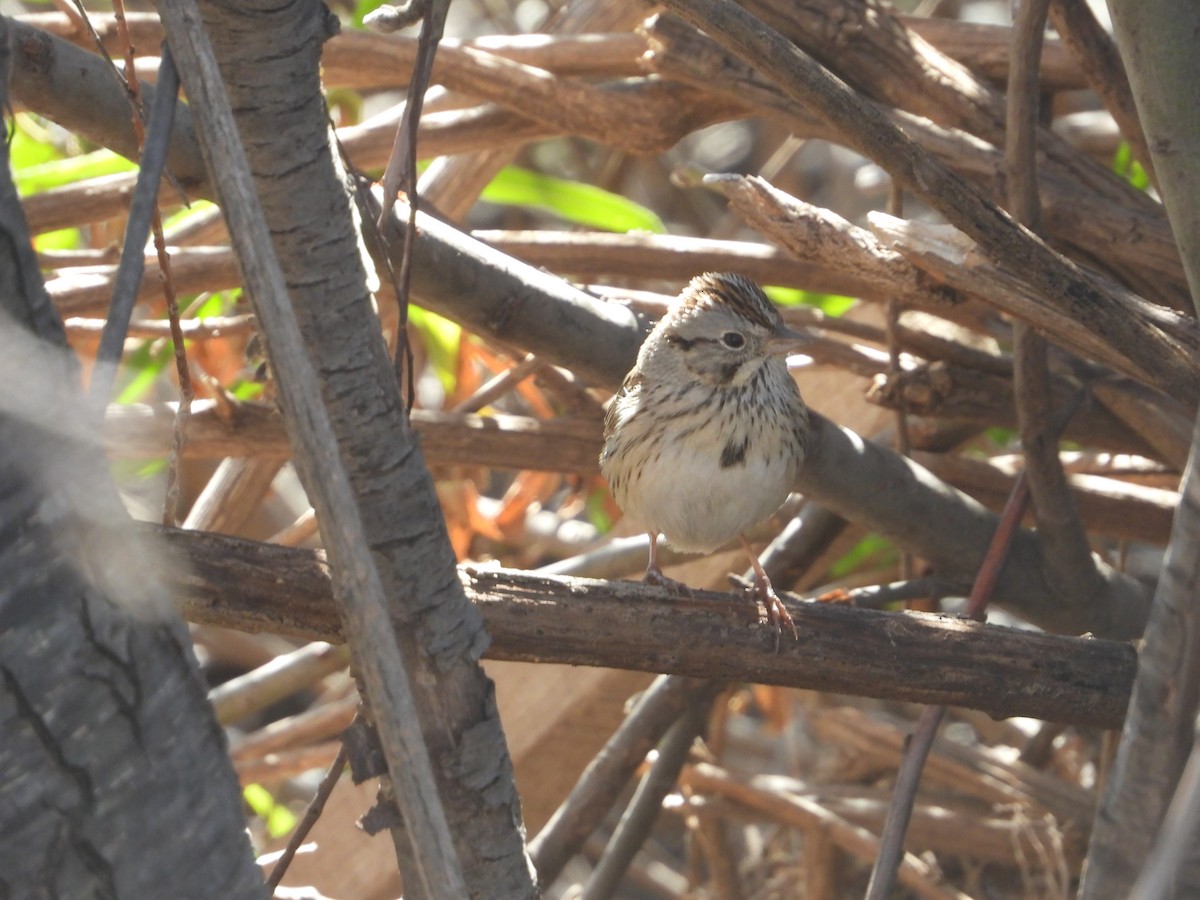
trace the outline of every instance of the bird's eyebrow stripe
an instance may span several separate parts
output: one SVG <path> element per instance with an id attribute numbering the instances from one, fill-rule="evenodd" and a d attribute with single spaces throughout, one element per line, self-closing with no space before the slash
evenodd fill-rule
<path id="1" fill-rule="evenodd" d="M 706 342 L 715 343 L 715 339 L 700 337 L 692 339 L 687 339 L 675 334 L 667 334 L 664 339 L 669 343 L 677 345 L 683 350 L 687 351 L 691 349 L 698 343 Z"/>

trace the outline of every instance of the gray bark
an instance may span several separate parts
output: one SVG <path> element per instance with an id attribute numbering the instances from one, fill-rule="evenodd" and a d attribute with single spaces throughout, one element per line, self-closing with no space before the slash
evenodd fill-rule
<path id="1" fill-rule="evenodd" d="M 8 897 L 129 897 L 172 896 L 236 898 L 266 895 L 246 835 L 239 789 L 193 658 L 187 633 L 171 608 L 159 576 L 169 556 L 133 531 L 107 472 L 96 431 L 88 427 L 75 363 L 42 283 L 8 167 L 7 144 L 0 144 L 0 455 L 0 767 L 4 796 L 0 811 L 0 895 Z"/>
<path id="2" fill-rule="evenodd" d="M 480 617 L 463 593 L 432 481 L 410 426 L 373 309 L 358 233 L 360 224 L 331 135 L 318 75 L 321 45 L 332 24 L 322 4 L 303 0 L 291 3 L 202 4 L 202 10 L 300 328 L 323 389 L 323 400 L 337 440 L 336 452 L 349 477 L 411 683 L 459 862 L 472 897 L 514 898 L 535 895 L 532 870 L 525 852 L 518 800 L 491 684 L 477 663 L 487 642 Z M 311 493 L 324 472 L 302 464 L 299 471 Z M 397 838 L 397 849 L 404 859 L 410 842 Z M 406 891 L 415 896 L 418 886 L 411 878 Z M 270 352 L 272 334 L 264 334 Z"/>
<path id="3" fill-rule="evenodd" d="M 1148 857 L 1193 745 L 1200 695 L 1200 561 L 1196 549 L 1200 542 L 1200 423 L 1198 419 L 1167 556 L 1151 610 L 1137 676 L 1119 749 L 1098 807 L 1080 896 L 1089 900 L 1127 896 Z M 1169 217 L 1178 240 L 1194 303 L 1200 308 L 1200 129 L 1196 125 L 1200 109 L 1200 6 L 1186 0 L 1152 0 L 1148 2 L 1110 1 L 1114 26 Z M 1200 872 L 1193 861 L 1174 878 L 1174 896 L 1193 896 L 1200 892 Z"/>

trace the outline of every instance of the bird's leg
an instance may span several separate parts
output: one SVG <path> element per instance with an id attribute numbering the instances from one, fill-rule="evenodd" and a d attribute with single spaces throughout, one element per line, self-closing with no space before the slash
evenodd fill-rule
<path id="1" fill-rule="evenodd" d="M 654 533 L 648 533 L 649 541 L 649 559 L 644 580 L 648 584 L 663 587 L 677 595 L 690 598 L 692 594 L 691 589 L 684 583 L 671 578 L 665 575 L 660 568 L 657 561 L 658 549 L 657 539 L 658 535 Z"/>
<path id="2" fill-rule="evenodd" d="M 768 622 L 774 626 L 776 633 L 776 649 L 778 649 L 778 636 L 785 625 L 791 630 L 794 639 L 798 640 L 798 631 L 792 617 L 775 591 L 766 572 L 762 567 L 756 555 L 744 535 L 739 535 L 739 540 L 749 556 L 755 576 L 752 595 L 761 600 L 766 610 Z"/>

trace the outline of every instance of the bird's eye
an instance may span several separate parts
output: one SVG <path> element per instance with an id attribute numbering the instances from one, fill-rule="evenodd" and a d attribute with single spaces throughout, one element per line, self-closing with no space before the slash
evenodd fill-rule
<path id="1" fill-rule="evenodd" d="M 721 341 L 727 348 L 734 349 L 741 349 L 745 344 L 745 338 L 740 332 L 734 331 L 729 331 L 722 334 Z"/>

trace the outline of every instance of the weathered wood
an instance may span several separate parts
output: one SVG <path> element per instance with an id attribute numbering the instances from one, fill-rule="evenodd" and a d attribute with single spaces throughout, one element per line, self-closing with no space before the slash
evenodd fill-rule
<path id="1" fill-rule="evenodd" d="M 600 666 L 764 683 L 981 709 L 996 717 L 1017 715 L 1112 728 L 1122 721 L 1137 661 L 1131 644 L 1018 630 L 929 614 L 880 612 L 816 603 L 790 605 L 801 636 L 796 643 L 785 636 L 774 653 L 775 633 L 759 620 L 757 608 L 730 595 L 698 590 L 693 600 L 679 600 L 664 590 L 638 583 L 546 577 L 508 570 L 462 569 L 462 581 L 492 635 L 489 658 Z M 331 598 L 328 573 L 321 554 L 202 533 L 164 530 L 165 536 L 187 563 L 177 576 L 178 595 L 185 617 L 193 621 L 317 640 L 341 641 L 340 625 Z"/>

